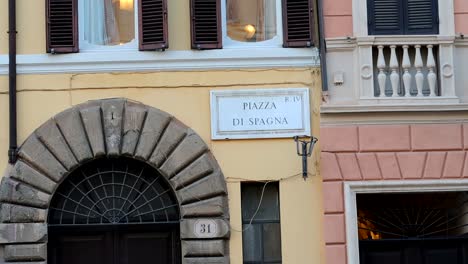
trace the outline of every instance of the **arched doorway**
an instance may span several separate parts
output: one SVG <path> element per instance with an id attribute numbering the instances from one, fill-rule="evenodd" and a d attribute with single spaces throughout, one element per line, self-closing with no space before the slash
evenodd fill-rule
<path id="1" fill-rule="evenodd" d="M 121 157 L 96 159 L 74 170 L 57 189 L 52 198 L 48 214 L 49 250 L 48 259 L 50 264 L 101 264 L 105 263 L 114 264 L 142 264 L 146 263 L 163 264 L 175 264 L 180 262 L 179 207 L 174 192 L 163 176 L 155 169 L 139 161 Z"/>
<path id="2" fill-rule="evenodd" d="M 129 254 L 142 255 L 138 250 L 145 249 L 146 240 L 155 254 L 155 247 L 174 256 L 166 263 L 229 263 L 228 244 L 230 232 L 226 182 L 218 164 L 202 139 L 192 130 L 170 115 L 157 109 L 124 99 L 106 99 L 87 102 L 60 113 L 38 128 L 20 147 L 18 161 L 2 180 L 0 187 L 1 216 L 0 231 L 0 245 L 9 244 L 4 247 L 5 262 L 36 262 L 47 260 L 47 255 L 56 256 L 61 249 L 55 247 L 54 241 L 73 240 L 73 235 L 90 234 L 99 238 L 107 254 Z M 146 188 L 159 191 L 139 201 L 133 201 L 133 207 L 110 207 L 105 203 L 127 200 L 129 204 L 131 197 L 127 199 L 122 188 L 122 197 L 113 196 L 109 199 L 110 187 L 118 188 L 127 185 L 127 195 L 136 189 L 141 193 Z M 135 182 L 124 184 L 123 177 L 135 177 L 139 173 L 125 174 L 126 164 L 131 168 L 147 168 L 149 173 L 141 184 L 146 183 L 147 187 L 129 187 Z M 94 183 L 79 187 L 83 180 L 91 175 L 103 181 Z M 141 203 L 150 201 L 161 193 L 165 200 L 164 204 Z M 75 256 L 87 250 L 83 248 L 76 251 Z M 84 170 L 97 170 L 93 173 L 80 173 Z M 164 212 L 165 219 L 159 217 L 158 212 Z M 67 231 L 53 233 L 60 228 Z M 120 167 L 117 178 L 115 168 Z M 49 263 L 59 263 L 54 260 L 50 258 Z M 84 205 L 72 207 L 72 203 Z M 57 234 L 69 234 L 69 238 Z M 123 253 L 125 247 L 133 247 Z M 148 212 L 158 210 L 155 215 Z M 126 257 L 118 255 L 113 259 Z M 99 193 L 89 192 L 100 189 Z M 109 182 L 104 182 L 104 175 Z M 164 231 L 166 238 L 161 238 Z M 162 246 L 171 244 L 170 248 Z"/>

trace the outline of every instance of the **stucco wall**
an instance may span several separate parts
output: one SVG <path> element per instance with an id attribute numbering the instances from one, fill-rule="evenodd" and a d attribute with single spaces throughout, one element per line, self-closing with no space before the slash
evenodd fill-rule
<path id="1" fill-rule="evenodd" d="M 389 125 L 325 126 L 321 128 L 322 141 L 321 166 L 321 172 L 323 176 L 324 210 L 324 229 L 326 248 L 326 264 L 346 263 L 346 233 L 345 218 L 350 216 L 346 215 L 344 204 L 343 183 L 348 181 L 403 180 L 418 180 L 453 179 L 468 178 L 468 123 L 448 123 L 447 124 Z"/>
<path id="2" fill-rule="evenodd" d="M 455 32 L 458 33 L 462 33 L 467 36 L 468 33 L 468 22 L 467 24 L 468 18 L 468 2 L 464 0 L 454 0 L 455 18 Z"/>
<path id="3" fill-rule="evenodd" d="M 210 140 L 210 114 L 209 91 L 213 89 L 243 89 L 305 87 L 310 87 L 313 135 L 318 136 L 319 131 L 320 76 L 318 68 L 293 68 L 289 69 L 256 69 L 213 71 L 192 71 L 129 73 L 72 74 L 18 75 L 18 127 L 19 143 L 23 142 L 33 130 L 57 113 L 74 105 L 93 99 L 124 97 L 158 108 L 171 114 L 196 131 L 208 145 L 219 163 L 228 183 L 231 221 L 231 264 L 242 264 L 242 237 L 238 230 L 242 230 L 240 207 L 240 178 L 250 180 L 279 180 L 301 172 L 301 159 L 296 155 L 295 142 L 291 139 L 233 140 L 214 141 Z M 305 182 L 300 175 L 280 182 L 283 263 L 323 263 L 323 248 L 321 179 L 317 172 L 319 147 L 309 161 L 309 172 L 314 175 Z M 3 171 L 7 166 L 8 132 L 8 111 L 7 76 L 0 76 L 0 120 L 4 123 L 0 127 L 0 167 Z"/>
<path id="4" fill-rule="evenodd" d="M 352 7 L 352 0 L 323 0 L 323 7 L 325 30 L 325 37 L 328 38 L 351 36 L 353 35 Z"/>

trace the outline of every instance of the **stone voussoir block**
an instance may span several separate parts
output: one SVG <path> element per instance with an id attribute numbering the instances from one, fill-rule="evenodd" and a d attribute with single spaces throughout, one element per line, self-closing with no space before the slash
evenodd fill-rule
<path id="1" fill-rule="evenodd" d="M 11 261 L 15 262 L 20 261 L 39 261 L 46 260 L 47 253 L 47 249 L 46 244 L 42 243 L 43 244 L 10 245 L 6 245 L 4 251 L 4 257 L 6 261 Z"/>
<path id="2" fill-rule="evenodd" d="M 159 168 L 161 164 L 168 158 L 171 151 L 182 141 L 189 131 L 189 129 L 179 121 L 173 118 L 167 127 L 157 145 L 154 151 L 149 160 L 150 163 Z"/>
<path id="3" fill-rule="evenodd" d="M 168 158 L 160 168 L 163 173 L 171 178 L 177 172 L 181 170 L 192 162 L 209 148 L 207 146 L 205 143 L 195 132 L 191 131 L 177 147 Z"/>
<path id="4" fill-rule="evenodd" d="M 82 162 L 89 159 L 93 158 L 93 154 L 87 137 L 85 128 L 83 126 L 83 122 L 78 108 L 74 107 L 58 114 L 54 118 L 60 129 L 62 133 L 79 162 Z"/>
<path id="5" fill-rule="evenodd" d="M 143 127 L 143 123 L 147 114 L 147 108 L 143 104 L 130 101 L 127 101 L 125 105 L 124 117 L 123 124 L 123 132 L 122 155 L 133 156 Z"/>
<path id="6" fill-rule="evenodd" d="M 26 160 L 42 171 L 47 174 L 48 177 L 52 179 L 56 182 L 59 182 L 66 173 L 68 171 L 61 164 L 47 149 L 38 139 L 35 134 L 34 134 L 29 137 L 21 147 L 19 151 L 19 158 Z"/>
<path id="7" fill-rule="evenodd" d="M 221 257 L 225 255 L 226 251 L 226 244 L 227 246 L 226 240 L 182 240 L 182 255 L 185 257 Z"/>
<path id="8" fill-rule="evenodd" d="M 120 154 L 120 150 L 122 138 L 122 126 L 123 112 L 125 101 L 124 99 L 110 99 L 102 101 L 103 121 L 103 125 L 104 129 L 105 139 L 107 150 L 107 155 L 112 156 L 116 156 Z"/>
<path id="9" fill-rule="evenodd" d="M 218 170 L 200 180 L 193 183 L 177 191 L 177 195 L 182 203 L 198 200 L 202 200 L 208 197 L 217 195 L 222 194 L 227 194 L 226 184 L 225 183 L 223 174 Z"/>
<path id="10" fill-rule="evenodd" d="M 219 238 L 229 238 L 230 234 L 230 230 L 229 223 L 227 219 L 217 218 L 196 218 L 194 219 L 190 218 L 188 219 L 183 219 L 180 224 L 180 235 L 182 239 L 200 239 L 204 238 L 208 239 Z M 200 223 L 211 223 L 215 226 L 211 227 L 213 234 L 203 237 L 200 234 L 200 230 L 195 230 L 200 227 Z"/>
<path id="11" fill-rule="evenodd" d="M 47 223 L 5 223 L 0 225 L 0 244 L 15 244 L 28 243 L 45 242 L 47 239 Z"/>
<path id="12" fill-rule="evenodd" d="M 182 187 L 186 186 L 195 181 L 203 177 L 212 173 L 217 166 L 216 162 L 213 157 L 210 153 L 204 153 L 203 155 L 181 171 L 176 175 L 170 179 L 175 189 L 178 189 Z"/>
<path id="13" fill-rule="evenodd" d="M 104 137 L 104 133 L 102 123 L 101 110 L 100 101 L 92 101 L 78 106 L 80 110 L 81 115 L 88 139 L 90 146 L 91 146 L 94 157 L 104 156 L 106 153 Z"/>
<path id="14" fill-rule="evenodd" d="M 53 119 L 51 119 L 45 123 L 35 131 L 37 135 L 47 147 L 61 163 L 65 166 L 67 170 L 70 170 L 79 164 L 78 163 L 71 150 L 63 137 L 60 132 L 57 125 Z"/>
<path id="15" fill-rule="evenodd" d="M 135 152 L 135 156 L 140 159 L 147 160 L 149 159 L 152 153 L 154 147 L 168 125 L 172 118 L 170 115 L 157 109 L 149 108 L 147 114 L 146 119 L 144 123 L 137 148 Z"/>
<path id="16" fill-rule="evenodd" d="M 0 221 L 4 223 L 20 223 L 41 222 L 45 222 L 47 214 L 45 210 L 36 208 L 17 205 L 14 204 L 2 203 L 0 209 Z"/>
<path id="17" fill-rule="evenodd" d="M 22 160 L 18 160 L 15 164 L 14 169 L 11 174 L 10 177 L 19 181 L 24 182 L 41 190 L 49 194 L 52 194 L 57 184 L 57 183 L 53 181 L 49 178 L 40 172 L 26 164 Z"/>
<path id="18" fill-rule="evenodd" d="M 181 213 L 182 217 L 224 217 L 228 218 L 229 217 L 227 196 L 218 196 L 212 198 L 184 205 L 181 206 Z"/>
<path id="19" fill-rule="evenodd" d="M 29 206 L 43 208 L 47 208 L 50 199 L 50 195 L 45 193 L 26 185 L 19 182 L 15 181 L 10 178 L 3 178 L 0 185 L 0 201 Z"/>

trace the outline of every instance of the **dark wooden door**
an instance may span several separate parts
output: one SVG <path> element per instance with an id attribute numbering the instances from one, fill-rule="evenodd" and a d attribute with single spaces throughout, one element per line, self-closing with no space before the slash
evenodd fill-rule
<path id="1" fill-rule="evenodd" d="M 143 226 L 117 226 L 91 227 L 55 228 L 49 230 L 49 263 L 54 264 L 178 264 L 180 258 L 179 253 L 180 249 L 178 232 L 176 227 L 172 226 L 159 227 L 142 225 Z"/>
<path id="2" fill-rule="evenodd" d="M 450 238 L 448 239 L 428 239 L 388 240 L 361 240 L 359 245 L 360 251 L 360 263 L 363 264 L 464 264 L 468 263 L 468 238 Z"/>

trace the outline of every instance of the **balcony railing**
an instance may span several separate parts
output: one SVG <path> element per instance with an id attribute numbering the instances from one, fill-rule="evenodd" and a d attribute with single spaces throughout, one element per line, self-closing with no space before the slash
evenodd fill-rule
<path id="1" fill-rule="evenodd" d="M 401 45 L 403 46 L 391 45 L 387 46 L 379 45 L 374 48 L 373 54 L 377 53 L 375 60 L 377 74 L 375 74 L 374 95 L 377 97 L 410 97 L 414 96 L 421 97 L 425 96 L 430 97 L 436 97 L 440 95 L 437 70 L 438 64 L 435 59 L 437 52 L 438 46 L 430 45 L 420 46 L 422 45 Z"/>
<path id="2" fill-rule="evenodd" d="M 442 39 L 437 36 L 416 36 L 409 37 L 405 36 L 397 37 L 371 37 L 358 40 L 358 51 L 361 68 L 361 83 L 360 102 L 366 104 L 406 104 L 410 102 L 418 104 L 447 103 L 458 103 L 459 99 L 455 96 L 455 86 L 453 74 L 453 40 Z"/>

